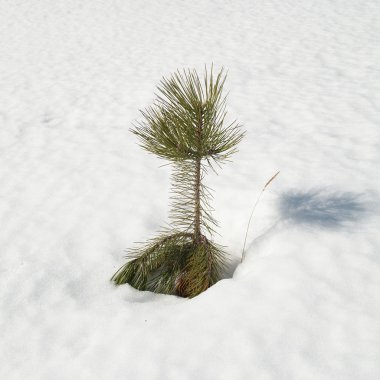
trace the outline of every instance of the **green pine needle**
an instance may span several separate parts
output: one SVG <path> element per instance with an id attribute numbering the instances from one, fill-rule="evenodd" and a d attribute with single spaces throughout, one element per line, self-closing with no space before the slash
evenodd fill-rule
<path id="1" fill-rule="evenodd" d="M 194 297 L 214 284 L 219 280 L 226 265 L 226 256 L 221 247 L 205 239 L 199 244 L 194 243 L 192 234 L 182 233 L 175 233 L 171 235 L 166 235 L 153 239 L 146 244 L 129 252 L 128 257 L 129 261 L 110 279 L 118 285 L 127 283 L 140 290 L 148 290 L 159 293 L 173 294 L 185 297 Z"/>

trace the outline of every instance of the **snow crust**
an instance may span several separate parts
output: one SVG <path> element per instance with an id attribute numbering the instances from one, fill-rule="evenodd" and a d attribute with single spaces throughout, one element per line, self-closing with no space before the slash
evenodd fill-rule
<path id="1" fill-rule="evenodd" d="M 98 0 L 32 1 L 0 1 L 0 379 L 58 379 L 199 380 L 294 379 L 380 379 L 380 236 L 379 232 L 380 154 L 380 3 L 376 0 L 324 0 L 146 1 Z M 128 129 L 138 116 L 138 110 L 151 104 L 158 79 L 184 67 L 201 69 L 210 63 L 228 68 L 229 116 L 242 122 L 247 133 L 238 153 L 217 176 L 210 175 L 207 181 L 215 190 L 215 216 L 220 222 L 218 242 L 227 246 L 232 258 L 229 276 L 193 300 L 136 291 L 128 285 L 115 288 L 108 279 L 124 263 L 123 250 L 154 235 L 167 220 L 170 170 L 160 161 L 142 151 Z M 248 239 L 247 258 L 240 265 L 240 256 L 250 209 L 264 184 L 278 169 L 282 172 L 267 190 L 255 213 Z"/>

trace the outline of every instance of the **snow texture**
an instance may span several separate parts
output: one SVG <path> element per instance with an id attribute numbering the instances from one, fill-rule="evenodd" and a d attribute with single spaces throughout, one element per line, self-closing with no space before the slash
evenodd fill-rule
<path id="1" fill-rule="evenodd" d="M 119 379 L 138 380 L 355 379 L 380 379 L 380 235 L 379 231 L 380 157 L 380 4 L 378 0 L 237 0 L 233 1 L 33 0 L 0 0 L 0 379 Z M 157 81 L 179 68 L 202 68 L 211 64 L 228 69 L 229 116 L 242 122 L 247 134 L 232 162 L 225 165 L 219 176 L 211 175 L 206 180 L 216 191 L 213 205 L 220 227 L 216 241 L 227 246 L 233 260 L 226 278 L 192 300 L 137 291 L 127 285 L 115 288 L 108 279 L 124 262 L 124 249 L 153 236 L 167 221 L 170 167 L 140 149 L 129 129 L 141 110 L 152 102 Z M 247 258 L 240 265 L 240 256 L 250 210 L 264 183 L 279 169 L 281 173 L 266 191 L 256 210 L 247 242 Z"/>

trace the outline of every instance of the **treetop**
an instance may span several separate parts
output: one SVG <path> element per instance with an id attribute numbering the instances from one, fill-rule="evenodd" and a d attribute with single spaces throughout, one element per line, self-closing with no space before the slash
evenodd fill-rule
<path id="1" fill-rule="evenodd" d="M 170 78 L 163 78 L 157 87 L 158 91 L 156 100 L 153 105 L 140 112 L 144 118 L 131 130 L 139 137 L 141 146 L 148 151 L 168 160 L 173 161 L 212 159 L 216 161 L 221 161 L 227 158 L 236 151 L 236 146 L 242 138 L 244 133 L 240 131 L 240 126 L 235 121 L 225 126 L 226 108 L 226 96 L 222 94 L 226 76 L 222 68 L 215 77 L 212 67 L 209 71 L 205 70 L 202 80 L 195 70 L 184 70 L 175 72 Z"/>

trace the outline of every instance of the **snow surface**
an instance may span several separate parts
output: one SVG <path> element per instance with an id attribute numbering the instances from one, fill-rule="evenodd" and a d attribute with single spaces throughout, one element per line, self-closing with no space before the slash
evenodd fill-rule
<path id="1" fill-rule="evenodd" d="M 129 380 L 234 379 L 380 379 L 380 238 L 379 228 L 380 160 L 380 2 L 376 0 L 270 0 L 200 1 L 0 0 L 0 379 L 125 379 Z M 108 279 L 124 262 L 124 249 L 153 235 L 167 220 L 170 168 L 158 168 L 163 162 L 141 150 L 128 128 L 139 115 L 138 110 L 151 104 L 158 79 L 182 67 L 199 68 L 211 63 L 228 68 L 229 114 L 243 123 L 247 133 L 233 162 L 225 165 L 219 176 L 209 176 L 208 183 L 215 188 L 215 215 L 220 222 L 218 242 L 226 245 L 233 258 L 229 276 L 199 296 L 190 300 L 138 291 L 127 285 L 115 288 Z M 265 181 L 278 170 L 282 172 L 266 191 L 255 213 L 249 235 L 246 261 L 239 263 L 247 220 L 252 206 Z"/>

